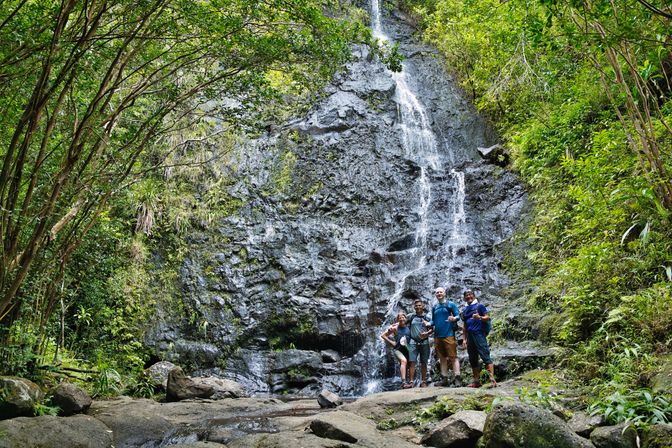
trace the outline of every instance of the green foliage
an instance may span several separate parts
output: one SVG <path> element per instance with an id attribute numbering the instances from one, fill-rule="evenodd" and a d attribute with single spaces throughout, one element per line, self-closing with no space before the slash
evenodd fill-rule
<path id="1" fill-rule="evenodd" d="M 120 395 L 123 392 L 124 388 L 122 375 L 115 369 L 104 364 L 99 365 L 99 372 L 97 378 L 95 378 L 92 389 L 93 389 L 93 397 L 104 397 Z"/>
<path id="2" fill-rule="evenodd" d="M 434 404 L 427 408 L 421 410 L 416 413 L 416 423 L 421 425 L 431 421 L 438 421 L 450 416 L 457 412 L 464 410 L 475 410 L 489 412 L 493 403 L 494 397 L 490 395 L 480 394 L 465 398 L 461 402 L 447 396 L 443 396 L 436 400 Z"/>
<path id="3" fill-rule="evenodd" d="M 516 387 L 515 391 L 521 401 L 552 411 L 562 408 L 559 403 L 560 399 L 559 395 L 546 386 L 540 386 L 531 388 L 524 386 Z"/>
<path id="4" fill-rule="evenodd" d="M 132 396 L 136 397 L 149 398 L 153 398 L 157 393 L 157 389 L 155 386 L 153 381 L 149 375 L 143 371 L 143 372 L 136 377 L 132 383 L 127 387 Z"/>
<path id="5" fill-rule="evenodd" d="M 383 431 L 387 431 L 396 429 L 400 427 L 405 426 L 412 425 L 415 421 L 411 418 L 407 418 L 398 420 L 394 418 L 390 418 L 388 419 L 383 419 L 377 422 L 376 429 Z"/>
<path id="6" fill-rule="evenodd" d="M 546 311 L 544 339 L 561 345 L 560 361 L 574 369 L 581 383 L 595 385 L 594 400 L 605 400 L 618 390 L 646 388 L 655 364 L 655 354 L 668 352 L 671 340 L 672 234 L 670 223 L 672 197 L 669 171 L 672 166 L 672 134 L 668 124 L 672 116 L 669 22 L 664 16 L 667 2 L 626 0 L 617 4 L 604 0 L 561 1 L 557 0 L 514 1 L 480 0 L 402 0 L 402 6 L 416 16 L 426 38 L 438 47 L 450 68 L 481 110 L 492 118 L 511 152 L 511 163 L 529 189 L 534 209 L 529 225 L 516 241 L 526 247 L 526 259 L 508 263 L 510 268 L 535 277 L 536 289 L 527 297 L 530 308 Z M 543 386 L 521 391 L 523 397 L 553 405 L 549 390 Z"/>
<path id="7" fill-rule="evenodd" d="M 290 310 L 286 310 L 281 313 L 273 310 L 270 315 L 266 326 L 269 337 L 269 347 L 274 350 L 281 350 L 295 348 L 305 346 L 306 343 L 313 343 L 312 339 L 317 333 L 315 315 L 310 313 L 300 314 Z"/>
<path id="8" fill-rule="evenodd" d="M 143 363 L 141 322 L 152 312 L 153 300 L 174 300 L 176 265 L 182 261 L 185 245 L 179 238 L 192 227 L 203 227 L 238 210 L 244 200 L 229 196 L 227 189 L 235 179 L 235 161 L 226 158 L 243 132 L 257 132 L 274 105 L 283 110 L 306 108 L 313 93 L 350 57 L 350 42 L 370 40 L 370 35 L 357 20 L 362 12 L 338 2 L 306 1 L 257 2 L 248 0 L 115 2 L 113 9 L 104 4 L 24 2 L 9 0 L 0 13 L 0 135 L 0 231 L 3 241 L 0 268 L 0 363 L 4 372 L 30 375 L 40 363 L 46 362 L 45 351 L 55 341 L 56 355 L 67 348 L 90 360 L 102 355 L 127 371 L 137 370 Z M 163 274 L 148 261 L 151 252 L 167 273 Z"/>
<path id="9" fill-rule="evenodd" d="M 672 419 L 672 398 L 669 394 L 651 392 L 648 388 L 627 392 L 618 391 L 594 403 L 589 408 L 590 415 L 603 414 L 609 424 L 613 424 L 626 423 L 631 424 L 639 428 L 640 427 L 662 423 L 669 423 Z"/>
<path id="10" fill-rule="evenodd" d="M 60 413 L 60 408 L 57 406 L 53 406 L 40 402 L 36 402 L 33 407 L 33 412 L 35 416 L 41 416 L 45 415 L 56 416 Z"/>

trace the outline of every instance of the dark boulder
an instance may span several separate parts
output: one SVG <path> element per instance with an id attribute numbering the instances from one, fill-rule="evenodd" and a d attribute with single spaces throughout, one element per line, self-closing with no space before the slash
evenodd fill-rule
<path id="1" fill-rule="evenodd" d="M 658 424 L 650 426 L 644 433 L 642 447 L 645 448 L 668 448 L 672 447 L 672 424 L 667 423 L 665 424 Z"/>
<path id="2" fill-rule="evenodd" d="M 530 405 L 514 402 L 505 402 L 495 406 L 486 419 L 484 430 L 485 448 L 590 448 L 594 446 L 588 441 L 575 434 L 563 420 L 547 411 Z"/>
<path id="3" fill-rule="evenodd" d="M 638 438 L 637 431 L 630 424 L 621 424 L 614 426 L 610 426 L 600 427 L 591 432 L 590 439 L 596 448 L 638 448 Z"/>
<path id="4" fill-rule="evenodd" d="M 0 448 L 28 448 L 32 447 L 47 448 L 111 448 L 113 444 L 112 431 L 102 422 L 90 416 L 82 415 L 76 415 L 71 417 L 42 416 L 33 418 L 23 417 L 15 418 L 10 420 L 0 421 Z M 118 444 L 116 448 L 122 448 Z"/>
<path id="5" fill-rule="evenodd" d="M 174 368 L 178 366 L 168 361 L 161 361 L 154 364 L 145 370 L 146 375 L 149 377 L 152 383 L 157 389 L 162 390 L 166 390 L 167 386 L 169 372 Z"/>
<path id="6" fill-rule="evenodd" d="M 334 350 L 329 349 L 327 350 L 322 350 L 320 353 L 322 357 L 322 361 L 325 363 L 335 363 L 341 360 L 341 357 L 338 352 Z"/>
<path id="7" fill-rule="evenodd" d="M 310 422 L 310 430 L 316 435 L 323 438 L 337 440 L 350 443 L 357 443 L 359 440 L 352 435 L 328 421 L 320 419 L 317 419 Z"/>
<path id="8" fill-rule="evenodd" d="M 51 404 L 60 408 L 59 415 L 68 416 L 81 413 L 86 413 L 92 403 L 92 398 L 85 390 L 73 384 L 64 382 L 58 385 L 51 398 Z"/>
<path id="9" fill-rule="evenodd" d="M 34 413 L 34 406 L 44 397 L 44 393 L 36 384 L 29 380 L 23 378 L 8 376 L 0 376 L 0 419 L 5 419 L 23 416 L 32 416 Z"/>
<path id="10" fill-rule="evenodd" d="M 428 446 L 439 448 L 471 448 L 475 447 L 478 440 L 482 435 L 487 415 L 485 412 L 467 410 L 458 412 L 443 420 L 433 429 L 422 438 L 421 443 Z"/>
<path id="11" fill-rule="evenodd" d="M 319 394 L 317 399 L 319 404 L 321 408 L 333 408 L 338 406 L 342 404 L 341 398 L 336 394 L 328 390 L 322 390 Z"/>
<path id="12" fill-rule="evenodd" d="M 486 148 L 482 147 L 478 147 L 478 151 L 482 158 L 491 163 L 503 167 L 505 167 L 509 162 L 510 155 L 503 146 L 499 144 L 494 145 Z"/>
<path id="13" fill-rule="evenodd" d="M 583 437 L 588 438 L 593 430 L 598 427 L 605 425 L 605 420 L 603 415 L 599 414 L 591 416 L 584 412 L 580 411 L 575 411 L 567 423 L 574 432 Z"/>
<path id="14" fill-rule="evenodd" d="M 212 388 L 214 392 L 209 398 L 213 399 L 232 398 L 238 398 L 246 396 L 245 392 L 242 385 L 232 380 L 214 377 L 195 377 L 190 379 L 202 389 Z"/>
<path id="15" fill-rule="evenodd" d="M 212 385 L 200 383 L 187 376 L 179 366 L 170 371 L 168 377 L 166 397 L 168 401 L 178 401 L 193 398 L 210 398 L 215 392 L 215 391 Z"/>

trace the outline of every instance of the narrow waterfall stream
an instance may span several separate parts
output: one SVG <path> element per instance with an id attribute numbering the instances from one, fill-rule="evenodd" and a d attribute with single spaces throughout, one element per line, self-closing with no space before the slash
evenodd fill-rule
<path id="1" fill-rule="evenodd" d="M 421 272 L 427 266 L 428 244 L 428 233 L 430 232 L 429 215 L 432 210 L 432 182 L 429 172 L 440 172 L 444 169 L 439 150 L 439 146 L 425 107 L 409 86 L 407 68 L 403 64 L 401 72 L 391 74 L 396 86 L 395 97 L 398 107 L 398 125 L 402 135 L 401 139 L 405 157 L 417 164 L 419 171 L 417 182 L 417 211 L 418 221 L 414 236 L 414 246 L 409 250 L 411 259 L 404 271 L 397 273 L 394 293 L 389 297 L 384 321 L 374 338 L 374 352 L 379 355 L 373 359 L 385 359 L 386 345 L 377 337 L 389 325 L 395 321 L 396 315 L 402 309 L 408 313 L 413 311 L 400 306 L 400 302 L 408 287 L 407 278 Z M 464 205 L 465 197 L 465 188 L 464 173 L 452 168 L 450 173 L 455 183 L 454 193 L 452 199 L 452 225 L 450 240 L 446 242 L 444 252 L 436 255 L 440 258 L 448 257 L 449 268 L 444 277 L 439 273 L 432 273 L 439 278 L 436 286 L 444 286 L 457 283 L 451 274 L 458 251 L 466 245 L 467 239 L 464 233 L 465 217 Z M 378 362 L 370 366 L 365 374 L 366 382 L 365 394 L 376 392 L 384 389 L 383 364 Z M 371 0 L 371 24 L 374 37 L 384 43 L 391 44 L 390 39 L 383 30 L 380 7 L 380 0 Z M 428 309 L 433 304 L 427 303 Z M 446 222 L 441 225 L 451 225 Z M 421 295 L 427 291 L 420 291 Z"/>

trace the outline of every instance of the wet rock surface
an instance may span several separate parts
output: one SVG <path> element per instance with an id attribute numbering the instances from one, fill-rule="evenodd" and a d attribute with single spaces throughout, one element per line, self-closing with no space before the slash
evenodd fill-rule
<path id="1" fill-rule="evenodd" d="M 30 448 L 34 447 L 47 448 L 110 448 L 114 445 L 112 431 L 98 419 L 83 414 L 70 417 L 43 416 L 39 417 L 21 417 L 8 420 L 0 421 L 0 448 Z"/>
<path id="2" fill-rule="evenodd" d="M 481 433 L 485 433 L 484 446 L 520 447 L 553 446 L 593 446 L 590 442 L 572 433 L 564 422 L 546 411 L 518 402 L 515 390 L 530 383 L 506 380 L 497 388 L 485 389 L 431 387 L 376 393 L 338 406 L 334 409 L 322 409 L 315 398 L 283 401 L 275 398 L 197 399 L 163 403 L 150 400 L 121 397 L 93 402 L 88 414 L 71 417 L 21 417 L 0 422 L 0 447 L 113 447 L 117 448 L 179 446 L 201 448 L 208 446 L 247 447 L 340 447 L 351 446 L 381 448 L 390 446 L 411 447 L 426 443 L 430 446 L 475 446 Z M 444 420 L 425 420 L 420 426 L 417 419 L 439 403 L 452 403 L 456 412 Z M 496 407 L 486 418 L 483 412 L 472 410 L 471 406 L 492 402 L 496 397 L 506 403 L 506 411 Z M 665 434 L 666 427 L 651 436 L 652 448 Z M 493 422 L 505 422 L 505 427 L 493 430 Z M 514 413 L 522 423 L 509 420 Z M 549 437 L 552 445 L 539 444 Z"/>
<path id="3" fill-rule="evenodd" d="M 367 47 L 354 47 L 354 60 L 327 86 L 324 96 L 305 117 L 274 127 L 270 133 L 246 144 L 238 153 L 241 181 L 231 187 L 230 194 L 243 204 L 236 215 L 188 234 L 190 249 L 180 272 L 181 314 L 176 312 L 174 303 L 166 304 L 148 332 L 146 343 L 175 363 L 192 366 L 194 375 L 217 375 L 239 381 L 250 394 L 283 394 L 316 396 L 324 387 L 346 397 L 368 393 L 370 381 L 394 377 L 395 359 L 382 353 L 377 334 L 396 308 L 409 310 L 415 296 L 431 301 L 431 291 L 440 284 L 456 299 L 465 287 L 476 289 L 486 305 L 505 306 L 501 292 L 510 282 L 500 271 L 502 256 L 500 246 L 512 236 L 527 194 L 510 172 L 482 160 L 476 148 L 492 146 L 497 140 L 457 87 L 433 49 L 417 43 L 412 37 L 412 28 L 393 17 L 384 17 L 384 25 L 406 58 L 404 70 L 410 86 L 424 105 L 437 143 L 437 158 L 428 165 L 406 148 L 399 113 L 399 88 L 393 75 L 379 62 L 372 62 Z M 430 205 L 422 220 L 419 199 L 425 178 L 431 187 Z M 460 234 L 456 236 L 454 221 L 461 203 L 465 207 Z M 418 227 L 427 227 L 422 254 L 418 249 Z M 390 305 L 392 297 L 402 291 L 397 304 Z M 388 388 L 384 381 L 373 390 Z M 325 349 L 337 352 L 325 357 Z"/>

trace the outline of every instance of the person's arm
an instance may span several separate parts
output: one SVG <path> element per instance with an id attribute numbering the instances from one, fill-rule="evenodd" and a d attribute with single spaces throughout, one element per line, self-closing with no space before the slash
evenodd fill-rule
<path id="1" fill-rule="evenodd" d="M 385 331 L 380 335 L 381 339 L 389 345 L 393 347 L 397 344 L 395 340 L 390 338 L 390 336 L 396 333 L 396 328 L 395 324 L 393 324 Z"/>
<path id="2" fill-rule="evenodd" d="M 451 314 L 448 319 L 452 322 L 459 321 L 460 319 L 460 314 L 456 304 L 452 303 L 451 303 L 450 307 L 451 313 L 449 314 Z"/>
<path id="3" fill-rule="evenodd" d="M 480 318 L 480 320 L 485 321 L 490 319 L 489 314 L 486 307 L 483 305 L 481 305 L 479 304 L 478 310 Z"/>
<path id="4" fill-rule="evenodd" d="M 420 336 L 424 339 L 428 337 L 434 332 L 434 329 L 432 324 L 430 320 L 426 319 L 423 319 L 422 321 L 425 327 L 425 331 L 421 332 Z"/>
<path id="5" fill-rule="evenodd" d="M 426 331 L 420 333 L 420 335 L 422 339 L 426 339 L 428 337 L 434 332 L 434 328 L 430 327 L 425 327 L 427 328 Z"/>
<path id="6" fill-rule="evenodd" d="M 463 339 L 462 348 L 465 349 L 467 348 L 468 332 L 467 320 L 465 318 L 463 313 L 461 313 L 461 318 L 463 322 L 463 327 L 462 325 L 463 331 Z"/>

